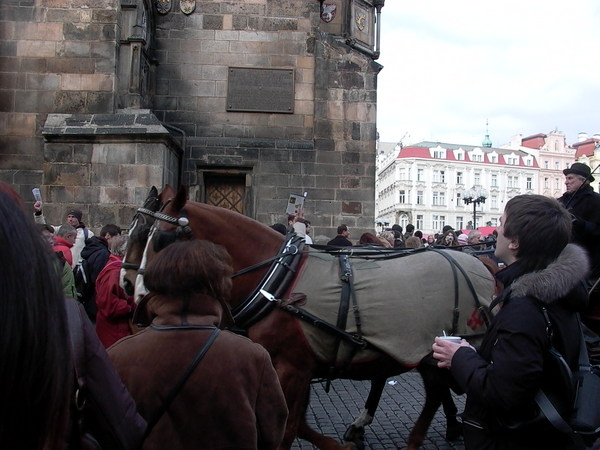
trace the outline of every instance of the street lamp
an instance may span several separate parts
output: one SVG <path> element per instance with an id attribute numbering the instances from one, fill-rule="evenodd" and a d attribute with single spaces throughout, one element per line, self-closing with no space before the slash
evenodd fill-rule
<path id="1" fill-rule="evenodd" d="M 483 188 L 477 189 L 474 187 L 465 192 L 463 195 L 463 200 L 466 205 L 473 204 L 473 230 L 477 229 L 476 224 L 476 208 L 477 204 L 484 203 L 488 196 L 488 192 Z"/>

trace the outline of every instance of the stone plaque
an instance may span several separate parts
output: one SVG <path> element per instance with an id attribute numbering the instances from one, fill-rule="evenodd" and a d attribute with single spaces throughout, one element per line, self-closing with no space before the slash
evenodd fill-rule
<path id="1" fill-rule="evenodd" d="M 272 113 L 294 113 L 294 69 L 274 69 L 230 67 L 229 69 L 227 99 L 227 111 L 263 112 Z"/>

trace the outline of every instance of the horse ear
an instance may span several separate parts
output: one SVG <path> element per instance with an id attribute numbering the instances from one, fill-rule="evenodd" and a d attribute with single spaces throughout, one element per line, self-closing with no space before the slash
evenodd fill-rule
<path id="1" fill-rule="evenodd" d="M 148 197 L 156 197 L 158 196 L 158 192 L 156 187 L 154 186 L 152 186 L 149 193 Z"/>
<path id="2" fill-rule="evenodd" d="M 184 208 L 186 202 L 188 197 L 188 191 L 187 186 L 183 185 L 181 185 L 178 190 L 176 195 L 173 201 L 173 205 L 176 210 L 180 210 Z"/>

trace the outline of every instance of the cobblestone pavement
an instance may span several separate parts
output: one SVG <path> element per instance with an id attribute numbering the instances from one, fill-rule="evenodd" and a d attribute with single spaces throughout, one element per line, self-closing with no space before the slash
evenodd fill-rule
<path id="1" fill-rule="evenodd" d="M 365 437 L 365 448 L 375 450 L 402 449 L 406 448 L 408 435 L 420 412 L 424 401 L 424 392 L 420 375 L 414 370 L 388 380 L 377 411 L 373 423 L 366 428 Z M 323 383 L 313 384 L 311 392 L 311 401 L 307 416 L 309 425 L 324 434 L 342 442 L 342 437 L 347 427 L 361 411 L 368 394 L 370 382 L 344 380 L 334 380 L 329 393 L 325 393 Z M 451 442 L 445 441 L 445 417 L 441 409 L 436 414 L 423 445 L 424 450 L 438 449 L 443 450 L 464 450 L 462 440 Z M 307 450 L 316 448 L 307 442 L 297 439 L 291 449 Z M 464 409 L 464 396 L 454 396 L 459 413 Z"/>

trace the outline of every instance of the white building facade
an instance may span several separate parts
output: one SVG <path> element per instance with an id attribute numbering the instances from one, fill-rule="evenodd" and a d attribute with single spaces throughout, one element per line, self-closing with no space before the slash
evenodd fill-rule
<path id="1" fill-rule="evenodd" d="M 459 145 L 425 141 L 402 148 L 399 144 L 379 143 L 376 184 L 376 223 L 380 226 L 399 224 L 404 228 L 410 223 L 427 235 L 441 232 L 445 224 L 457 230 L 472 228 L 474 219 L 477 228 L 485 226 L 496 227 L 507 201 L 515 195 L 537 193 L 539 184 L 539 168 L 536 156 L 523 150 Z M 463 199 L 465 192 L 472 188 L 486 191 L 486 199 L 484 203 L 466 205 Z"/>
<path id="2" fill-rule="evenodd" d="M 567 145 L 564 133 L 556 130 L 544 134 L 537 134 L 523 138 L 519 136 L 513 138 L 508 148 L 519 149 L 531 154 L 535 156 L 539 165 L 539 183 L 534 193 L 556 198 L 560 197 L 564 192 L 564 175 L 562 171 L 567 168 L 576 161 L 576 147 Z"/>

